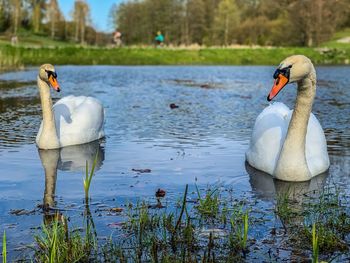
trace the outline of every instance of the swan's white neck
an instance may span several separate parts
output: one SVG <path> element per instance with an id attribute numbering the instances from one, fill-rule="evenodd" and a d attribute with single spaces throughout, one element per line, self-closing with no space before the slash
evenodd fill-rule
<path id="1" fill-rule="evenodd" d="M 314 70 L 305 78 L 298 82 L 298 86 L 297 97 L 295 106 L 288 129 L 288 131 L 273 175 L 278 179 L 286 181 L 305 181 L 311 179 L 311 174 L 308 168 L 305 154 L 306 136 L 308 124 L 316 91 L 316 74 Z"/>
<path id="2" fill-rule="evenodd" d="M 38 147 L 41 149 L 55 149 L 60 147 L 59 141 L 57 136 L 54 116 L 52 108 L 52 102 L 50 94 L 50 88 L 48 84 L 42 80 L 38 75 L 37 82 L 40 94 L 42 110 L 43 120 L 43 125 L 41 133 L 38 142 Z"/>

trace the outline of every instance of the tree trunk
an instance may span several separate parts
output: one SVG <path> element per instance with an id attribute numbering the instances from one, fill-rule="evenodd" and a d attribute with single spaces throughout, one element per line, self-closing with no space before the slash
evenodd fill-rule
<path id="1" fill-rule="evenodd" d="M 226 15 L 225 20 L 225 27 L 224 36 L 225 46 L 229 45 L 228 44 L 228 36 L 229 26 L 229 22 L 228 15 Z"/>
<path id="2" fill-rule="evenodd" d="M 51 13 L 51 38 L 54 39 L 55 37 L 55 14 L 53 13 Z"/>
<path id="3" fill-rule="evenodd" d="M 16 36 L 18 29 L 18 22 L 20 14 L 20 1 L 18 0 L 16 0 L 15 4 L 14 17 L 14 33 Z"/>

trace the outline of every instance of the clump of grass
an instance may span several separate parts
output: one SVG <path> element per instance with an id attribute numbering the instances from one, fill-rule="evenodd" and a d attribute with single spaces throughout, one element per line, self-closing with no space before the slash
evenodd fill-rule
<path id="1" fill-rule="evenodd" d="M 64 219 L 64 223 L 60 222 L 59 216 L 57 214 L 55 218 L 49 225 L 42 225 L 42 233 L 34 236 L 36 244 L 34 257 L 36 262 L 87 262 L 91 253 L 90 251 L 92 246 L 87 243 L 87 238 L 83 239 L 77 231 L 70 231 L 68 234 L 68 228 L 65 224 L 68 222 Z"/>
<path id="2" fill-rule="evenodd" d="M 95 168 L 97 163 L 98 155 L 98 151 L 95 156 L 94 160 L 92 164 L 91 170 L 89 172 L 89 168 L 88 161 L 86 161 L 86 164 L 85 177 L 83 180 L 85 196 L 85 203 L 87 204 L 89 200 L 89 191 L 91 183 L 92 178 L 94 174 Z"/>
<path id="3" fill-rule="evenodd" d="M 198 212 L 203 215 L 206 216 L 211 217 L 215 217 L 218 215 L 220 202 L 219 193 L 218 188 L 214 189 L 215 190 L 208 189 L 204 198 L 203 199 L 198 188 L 195 184 L 198 197 L 199 204 L 197 207 Z"/>
<path id="4" fill-rule="evenodd" d="M 6 242 L 7 244 L 6 239 L 6 232 L 4 231 L 3 235 L 2 250 L 2 262 L 5 263 L 7 262 L 7 247 L 6 244 L 7 246 Z"/>
<path id="5" fill-rule="evenodd" d="M 248 211 L 243 212 L 242 207 L 239 208 L 234 210 L 231 216 L 230 222 L 231 232 L 229 236 L 229 245 L 232 252 L 235 251 L 236 253 L 240 251 L 242 252 L 244 257 L 245 257 L 247 250 L 248 235 L 249 225 L 249 215 Z"/>

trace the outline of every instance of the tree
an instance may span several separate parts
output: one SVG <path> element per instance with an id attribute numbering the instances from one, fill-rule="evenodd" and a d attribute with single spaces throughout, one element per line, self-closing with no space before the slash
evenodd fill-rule
<path id="1" fill-rule="evenodd" d="M 186 21 L 186 26 L 188 29 L 188 36 L 186 37 L 187 41 L 186 42 L 187 44 L 191 43 L 195 43 L 202 44 L 206 28 L 205 21 L 205 4 L 203 0 L 188 0 L 187 4 Z"/>
<path id="2" fill-rule="evenodd" d="M 123 42 L 129 44 L 137 44 L 152 43 L 156 32 L 160 30 L 165 36 L 167 44 L 187 44 L 196 43 L 210 45 L 216 44 L 227 45 L 237 42 L 243 44 L 278 45 L 317 45 L 329 39 L 335 31 L 350 25 L 349 10 L 350 0 L 223 0 L 130 0 L 110 9 L 115 28 L 119 28 L 123 33 Z"/>
<path id="3" fill-rule="evenodd" d="M 36 33 L 40 32 L 42 23 L 42 20 L 44 16 L 45 4 L 46 1 L 44 0 L 31 0 L 32 12 L 32 23 L 33 31 Z"/>
<path id="4" fill-rule="evenodd" d="M 51 38 L 55 38 L 56 33 L 57 29 L 57 23 L 62 20 L 63 20 L 63 17 L 61 13 L 58 5 L 57 0 L 50 0 L 50 1 L 47 5 L 47 15 L 50 26 Z"/>
<path id="5" fill-rule="evenodd" d="M 205 20 L 206 30 L 203 42 L 209 45 L 212 45 L 214 40 L 214 29 L 213 29 L 215 13 L 219 4 L 221 0 L 204 0 L 205 10 Z"/>
<path id="6" fill-rule="evenodd" d="M 213 26 L 216 43 L 221 44 L 227 45 L 231 44 L 234 40 L 234 32 L 238 25 L 239 21 L 239 12 L 236 4 L 234 0 L 222 0 L 219 4 L 218 8 L 215 13 L 214 22 Z"/>
<path id="7" fill-rule="evenodd" d="M 349 2 L 348 0 L 305 0 L 303 1 L 294 1 L 290 6 L 290 13 L 294 13 L 289 18 L 294 29 L 294 37 L 298 40 L 298 44 L 309 46 L 318 45 L 322 42 L 330 38 L 335 31 L 338 25 L 348 18 Z"/>
<path id="8" fill-rule="evenodd" d="M 76 0 L 74 6 L 73 17 L 75 24 L 75 39 L 77 43 L 79 40 L 79 34 L 80 36 L 80 41 L 82 45 L 85 41 L 85 33 L 86 27 L 89 21 L 90 11 L 90 9 L 87 3 L 83 0 Z"/>
<path id="9" fill-rule="evenodd" d="M 13 29 L 13 32 L 16 36 L 18 28 L 20 24 L 21 18 L 21 0 L 10 0 L 10 4 L 12 12 L 11 13 L 11 17 Z"/>
<path id="10" fill-rule="evenodd" d="M 10 25 L 11 21 L 10 20 L 10 8 L 8 0 L 0 0 L 0 31 L 2 32 L 6 30 Z"/>

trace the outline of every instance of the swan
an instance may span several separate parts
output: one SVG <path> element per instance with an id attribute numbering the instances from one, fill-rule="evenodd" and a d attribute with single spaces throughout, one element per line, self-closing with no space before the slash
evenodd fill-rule
<path id="1" fill-rule="evenodd" d="M 289 109 L 287 106 L 280 102 L 274 103 L 264 109 L 258 116 L 255 122 L 251 138 L 249 147 L 246 153 L 246 159 L 249 164 L 255 168 L 271 175 L 277 179 L 285 181 L 308 181 L 313 177 L 326 171 L 329 167 L 330 163 L 328 155 L 326 139 L 322 128 L 318 120 L 311 112 L 312 106 L 316 91 L 316 71 L 310 59 L 302 55 L 294 55 L 287 58 L 281 62 L 274 74 L 274 84 L 267 98 L 269 102 L 289 83 L 297 82 L 297 96 L 294 111 Z"/>
<path id="2" fill-rule="evenodd" d="M 36 138 L 36 143 L 39 149 L 55 149 L 67 146 L 87 143 L 104 137 L 104 109 L 100 101 L 93 97 L 79 96 L 68 96 L 61 99 L 55 103 L 53 107 L 50 92 L 50 86 L 59 93 L 60 87 L 57 81 L 57 74 L 54 67 L 50 64 L 45 64 L 40 66 L 37 78 L 37 83 L 40 94 L 43 119 Z"/>

